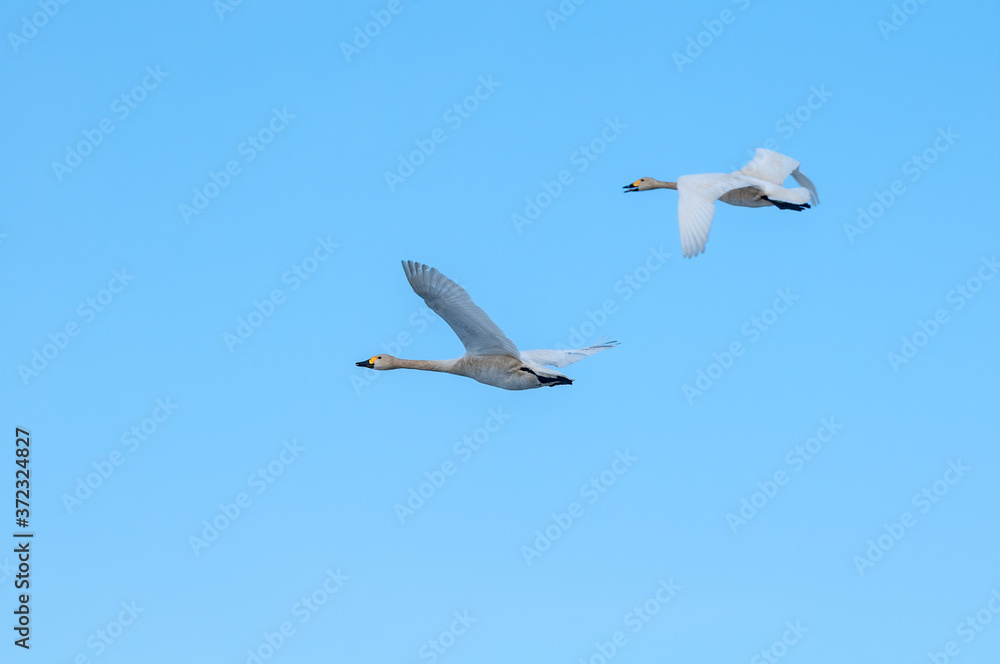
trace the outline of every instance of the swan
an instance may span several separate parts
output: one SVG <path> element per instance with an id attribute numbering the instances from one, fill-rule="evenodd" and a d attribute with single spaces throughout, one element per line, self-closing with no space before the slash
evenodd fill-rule
<path id="1" fill-rule="evenodd" d="M 357 362 L 355 366 L 378 370 L 389 370 L 402 368 L 441 372 L 468 377 L 485 384 L 510 390 L 520 390 L 559 385 L 570 385 L 574 381 L 559 372 L 545 369 L 544 365 L 561 368 L 618 344 L 614 341 L 604 342 L 584 348 L 568 350 L 541 350 L 519 351 L 515 345 L 471 298 L 463 288 L 434 268 L 411 261 L 403 261 L 402 265 L 407 278 L 415 293 L 423 298 L 428 307 L 444 319 L 464 344 L 466 352 L 461 358 L 446 360 L 406 360 L 386 354 L 376 355 L 365 361 Z"/>
<path id="2" fill-rule="evenodd" d="M 679 191 L 678 215 L 683 255 L 690 258 L 704 252 L 714 213 L 714 206 L 716 199 L 732 205 L 747 207 L 773 206 L 783 209 L 800 211 L 810 207 L 809 201 L 820 204 L 815 186 L 799 169 L 800 162 L 785 155 L 762 148 L 757 148 L 753 159 L 741 169 L 729 174 L 715 173 L 680 176 L 676 182 L 664 182 L 651 178 L 642 178 L 624 186 L 625 193 L 655 189 L 671 189 Z M 790 174 L 802 187 L 789 189 L 781 186 Z"/>

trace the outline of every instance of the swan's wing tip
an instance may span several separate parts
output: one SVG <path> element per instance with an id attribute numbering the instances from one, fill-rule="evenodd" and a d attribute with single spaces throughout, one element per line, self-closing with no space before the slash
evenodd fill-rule
<path id="1" fill-rule="evenodd" d="M 413 289 L 424 298 L 433 292 L 440 281 L 441 274 L 437 269 L 425 264 L 416 261 L 405 260 L 401 261 L 405 276 Z M 418 286 L 421 281 L 424 285 Z"/>
<path id="2" fill-rule="evenodd" d="M 704 244 L 700 245 L 696 244 L 691 244 L 693 245 L 683 247 L 683 254 L 684 258 L 689 259 L 696 257 L 700 255 L 706 251 Z M 705 242 L 707 243 L 707 239 Z"/>
<path id="3" fill-rule="evenodd" d="M 581 348 L 571 349 L 548 349 L 524 351 L 520 351 L 520 358 L 524 361 L 541 365 L 562 368 L 575 363 L 584 358 L 620 344 L 616 341 L 606 341 L 602 339 L 595 344 Z"/>
<path id="4" fill-rule="evenodd" d="M 818 193 L 815 186 L 810 179 L 797 168 L 791 174 L 798 184 L 808 189 L 811 195 L 812 201 L 818 206 L 820 203 Z"/>
<path id="5" fill-rule="evenodd" d="M 402 260 L 401 263 L 404 270 L 408 273 L 414 273 L 420 271 L 429 271 L 435 269 L 427 265 L 416 261 L 408 260 Z"/>

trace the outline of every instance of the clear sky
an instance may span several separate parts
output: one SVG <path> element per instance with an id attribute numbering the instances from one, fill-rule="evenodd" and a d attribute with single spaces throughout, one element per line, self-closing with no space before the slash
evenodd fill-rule
<path id="1" fill-rule="evenodd" d="M 16 529 L 12 512 L 0 562 L 2 661 L 114 662 L 872 662 L 1000 662 L 999 232 L 994 212 L 1000 13 L 994 2 L 841 2 L 598 3 L 260 2 L 97 3 L 18 0 L 3 4 L 0 288 L 7 312 L 1 344 L 5 465 L 0 492 L 14 512 L 15 426 L 30 430 L 30 523 Z M 461 284 L 519 347 L 532 350 L 615 338 L 621 345 L 565 369 L 573 386 L 512 393 L 446 374 L 368 371 L 353 364 L 383 351 L 418 360 L 458 357 L 460 342 L 409 288 L 399 260 L 426 262 Z M 737 169 L 760 146 L 797 158 L 820 192 L 821 205 L 802 212 L 719 206 L 705 255 L 681 259 L 674 191 L 622 195 L 628 181 Z M 14 645 L 15 532 L 31 531 L 30 653 Z"/>

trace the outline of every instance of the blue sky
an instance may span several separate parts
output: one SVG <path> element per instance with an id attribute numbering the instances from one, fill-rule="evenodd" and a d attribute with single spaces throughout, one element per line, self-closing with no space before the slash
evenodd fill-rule
<path id="1" fill-rule="evenodd" d="M 16 1 L 4 6 L 2 174 L 3 395 L 12 458 L 15 426 L 31 431 L 31 653 L 4 642 L 4 661 L 101 662 L 380 661 L 384 662 L 925 661 L 995 662 L 1000 652 L 998 353 L 1000 233 L 990 209 L 998 141 L 998 13 L 992 3 L 628 3 L 239 3 L 70 3 Z M 459 282 L 523 350 L 615 338 L 622 345 L 565 369 L 574 386 L 514 393 L 448 375 L 366 371 L 353 364 L 381 351 L 418 359 L 457 357 L 461 343 L 408 287 L 399 260 L 426 262 Z M 681 259 L 674 191 L 621 195 L 627 181 L 738 169 L 762 145 L 797 158 L 823 201 L 803 213 L 719 206 L 705 255 Z M 0 604 L 14 611 L 13 553 L 0 554 Z M 2 491 L 14 494 L 13 463 Z"/>

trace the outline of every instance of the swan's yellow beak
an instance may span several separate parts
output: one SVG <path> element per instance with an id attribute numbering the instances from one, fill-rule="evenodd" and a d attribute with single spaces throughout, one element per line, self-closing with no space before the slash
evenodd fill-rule
<path id="1" fill-rule="evenodd" d="M 624 193 L 639 191 L 638 186 L 639 182 L 637 181 L 630 184 L 622 186 L 626 190 Z"/>
<path id="2" fill-rule="evenodd" d="M 374 367 L 375 357 L 373 357 L 368 360 L 357 362 L 355 366 L 373 369 Z"/>

